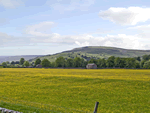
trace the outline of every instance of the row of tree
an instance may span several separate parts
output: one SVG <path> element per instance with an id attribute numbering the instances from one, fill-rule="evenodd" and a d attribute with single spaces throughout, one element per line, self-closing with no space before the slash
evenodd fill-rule
<path id="1" fill-rule="evenodd" d="M 70 59 L 65 60 L 65 58 L 61 57 L 57 58 L 55 62 L 50 62 L 49 60 L 45 59 L 41 61 L 42 60 L 38 59 L 35 62 L 35 64 L 41 64 L 43 68 L 44 67 L 62 67 L 73 68 L 80 67 L 85 68 L 88 63 L 94 63 L 96 64 L 98 68 L 145 68 L 150 69 L 150 55 L 143 55 L 141 61 L 141 57 L 127 58 L 114 57 L 114 56 L 109 57 L 107 60 L 105 58 L 99 59 L 93 59 L 93 58 L 88 61 L 86 61 L 82 58 L 77 57 L 73 59 L 69 58 Z"/>
<path id="2" fill-rule="evenodd" d="M 70 58 L 66 60 L 64 59 L 66 58 L 60 57 L 55 60 L 55 62 L 51 62 L 47 59 L 43 59 L 42 62 L 38 57 L 34 63 L 30 63 L 23 58 L 21 58 L 18 65 L 21 65 L 22 67 L 26 66 L 25 67 L 31 66 L 35 67 L 36 65 L 41 64 L 43 68 L 44 67 L 58 67 L 75 68 L 79 67 L 81 68 L 85 68 L 88 63 L 94 63 L 96 64 L 98 68 L 143 68 L 150 69 L 150 55 L 143 55 L 141 60 L 141 57 L 128 58 L 124 58 L 116 57 L 112 56 L 107 59 L 104 58 L 100 59 L 93 59 L 93 58 L 88 61 L 86 61 L 82 58 L 77 57 L 73 59 Z M 3 67 L 9 67 L 8 64 L 8 62 L 4 62 L 2 63 Z M 12 62 L 11 63 L 12 65 Z"/>

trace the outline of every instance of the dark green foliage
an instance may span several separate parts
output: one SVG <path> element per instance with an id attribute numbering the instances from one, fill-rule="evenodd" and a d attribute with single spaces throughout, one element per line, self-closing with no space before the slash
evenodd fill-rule
<path id="1" fill-rule="evenodd" d="M 112 56 L 108 58 L 106 62 L 106 66 L 109 67 L 114 67 L 114 62 L 115 58 L 116 57 Z"/>
<path id="2" fill-rule="evenodd" d="M 37 60 L 36 58 L 35 65 L 35 66 L 41 63 L 41 61 L 39 57 Z"/>
<path id="3" fill-rule="evenodd" d="M 60 57 L 56 59 L 55 64 L 56 67 L 65 67 L 66 62 L 64 58 L 62 57 Z"/>
<path id="4" fill-rule="evenodd" d="M 141 59 L 138 55 L 138 57 L 134 57 L 135 60 L 141 61 Z"/>
<path id="5" fill-rule="evenodd" d="M 7 66 L 6 62 L 3 62 L 2 64 L 3 68 L 6 68 Z"/>
<path id="6" fill-rule="evenodd" d="M 29 66 L 29 62 L 27 61 L 25 61 L 24 64 L 24 66 L 27 66 L 25 67 Z"/>
<path id="7" fill-rule="evenodd" d="M 88 63 L 88 61 L 85 61 L 82 57 L 81 59 L 81 67 L 84 68 L 85 68 Z"/>
<path id="8" fill-rule="evenodd" d="M 135 62 L 134 68 L 140 68 L 140 63 L 137 59 Z"/>
<path id="9" fill-rule="evenodd" d="M 143 68 L 150 69 L 150 61 L 145 61 L 147 62 L 144 62 Z"/>
<path id="10" fill-rule="evenodd" d="M 19 64 L 19 61 L 17 61 L 13 63 L 18 64 Z"/>
<path id="11" fill-rule="evenodd" d="M 50 61 L 47 59 L 44 59 L 44 61 L 43 59 L 41 63 L 42 67 L 50 67 Z"/>
<path id="12" fill-rule="evenodd" d="M 67 59 L 66 63 L 66 67 L 73 67 L 74 66 L 74 62 L 73 59 L 69 58 L 70 59 Z"/>
<path id="13" fill-rule="evenodd" d="M 140 68 L 143 68 L 143 66 L 146 61 L 147 60 L 142 60 L 140 63 Z"/>
<path id="14" fill-rule="evenodd" d="M 52 68 L 56 67 L 55 64 L 55 62 L 52 62 L 51 65 L 51 67 L 54 67 Z"/>
<path id="15" fill-rule="evenodd" d="M 143 60 L 149 60 L 150 59 L 150 55 L 144 55 L 142 56 Z"/>
<path id="16" fill-rule="evenodd" d="M 23 64 L 25 61 L 24 57 L 23 59 L 22 57 L 20 60 L 20 65 L 24 65 Z"/>
<path id="17" fill-rule="evenodd" d="M 74 59 L 74 67 L 81 67 L 81 58 L 77 57 L 75 58 Z"/>
<path id="18" fill-rule="evenodd" d="M 126 61 L 126 68 L 135 68 L 135 61 L 137 61 L 133 58 L 127 58 Z"/>
<path id="19" fill-rule="evenodd" d="M 97 60 L 92 58 L 92 59 L 89 60 L 88 63 L 93 63 L 97 64 Z"/>
<path id="20" fill-rule="evenodd" d="M 10 63 L 13 65 L 16 63 L 13 61 Z"/>
<path id="21" fill-rule="evenodd" d="M 98 68 L 105 68 L 106 66 L 106 61 L 103 57 L 103 59 L 99 59 L 97 60 L 97 64 Z"/>
<path id="22" fill-rule="evenodd" d="M 114 63 L 115 67 L 120 67 L 121 62 L 121 58 L 118 57 L 114 59 Z"/>

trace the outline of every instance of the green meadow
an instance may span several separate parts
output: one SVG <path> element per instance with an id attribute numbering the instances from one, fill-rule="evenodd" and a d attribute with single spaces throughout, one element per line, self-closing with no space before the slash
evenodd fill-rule
<path id="1" fill-rule="evenodd" d="M 0 68 L 0 107 L 6 108 L 25 113 L 61 113 L 93 113 L 95 105 L 95 102 L 99 102 L 98 109 L 98 113 L 150 113 L 150 70 L 142 69 L 137 70 L 135 69 L 93 69 L 89 70 L 85 69 L 38 69 L 26 68 L 22 69 L 12 68 Z"/>

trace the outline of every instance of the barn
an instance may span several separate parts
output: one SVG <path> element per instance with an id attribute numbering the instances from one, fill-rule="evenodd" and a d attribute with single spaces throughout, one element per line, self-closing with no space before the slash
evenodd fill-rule
<path id="1" fill-rule="evenodd" d="M 87 64 L 86 67 L 88 69 L 97 69 L 97 65 L 94 63 L 89 63 L 91 64 Z"/>

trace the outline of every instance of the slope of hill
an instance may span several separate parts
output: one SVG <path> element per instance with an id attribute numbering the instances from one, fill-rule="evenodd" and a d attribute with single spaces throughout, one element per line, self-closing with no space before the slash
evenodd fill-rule
<path id="1" fill-rule="evenodd" d="M 44 56 L 42 55 L 22 55 L 20 56 L 0 56 L 0 63 L 7 61 L 11 62 L 12 61 L 19 61 L 21 57 L 22 58 L 25 58 L 23 59 L 28 60 L 34 58 Z"/>
<path id="2" fill-rule="evenodd" d="M 97 46 L 85 46 L 87 47 L 76 48 L 68 51 L 64 51 L 60 53 L 57 53 L 52 55 L 48 55 L 40 57 L 39 57 L 42 61 L 45 58 L 51 61 L 51 62 L 55 61 L 55 59 L 61 56 L 67 59 L 70 58 L 75 58 L 76 56 L 79 57 L 84 58 L 86 60 L 90 60 L 92 58 L 96 58 L 94 59 L 100 58 L 104 58 L 106 59 L 111 56 L 120 57 L 135 57 L 139 56 L 141 57 L 146 54 L 150 54 L 150 50 L 140 50 L 126 49 L 113 47 Z M 36 58 L 28 60 L 31 62 L 33 62 L 37 59 Z"/>

